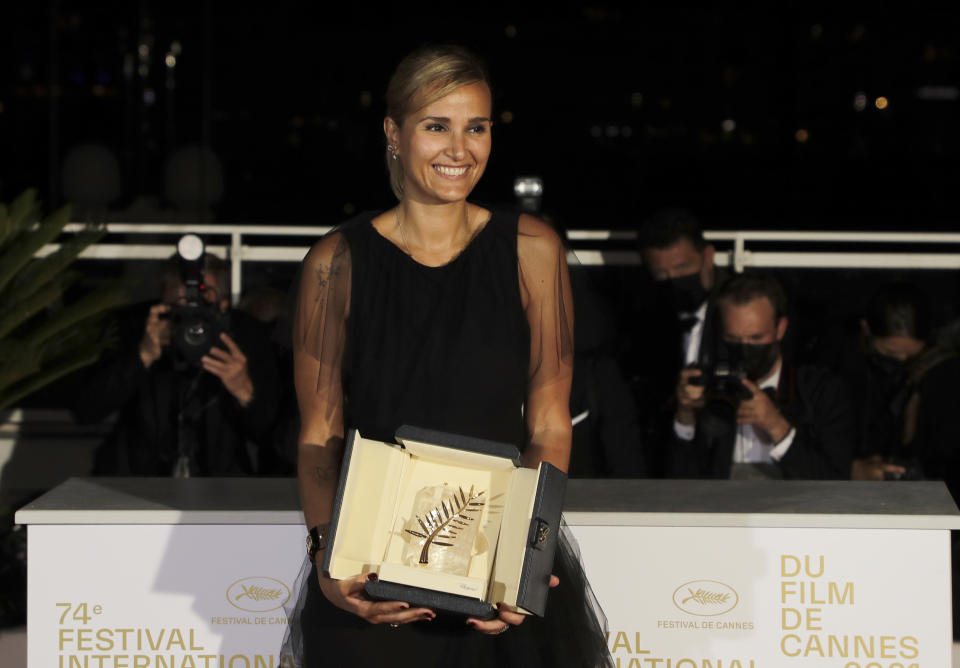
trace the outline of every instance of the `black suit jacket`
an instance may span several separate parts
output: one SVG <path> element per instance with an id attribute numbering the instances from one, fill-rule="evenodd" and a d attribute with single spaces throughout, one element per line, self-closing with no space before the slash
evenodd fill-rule
<path id="1" fill-rule="evenodd" d="M 778 466 L 785 479 L 849 479 L 855 440 L 854 422 L 849 394 L 842 379 L 825 369 L 811 366 L 790 367 L 784 364 L 776 401 L 781 412 L 797 431 L 794 440 Z M 673 436 L 668 457 L 668 475 L 675 478 L 730 478 L 736 434 L 735 424 L 721 435 L 709 439 L 704 435 L 702 411 L 698 417 L 696 437 L 688 442 Z"/>
<path id="2" fill-rule="evenodd" d="M 633 362 L 632 383 L 643 433 L 644 454 L 649 474 L 656 478 L 669 475 L 668 455 L 673 437 L 672 423 L 675 410 L 675 389 L 679 374 L 684 365 L 685 353 L 683 343 L 685 332 L 675 312 L 663 305 L 653 304 L 644 325 L 639 326 L 635 342 L 637 346 Z M 708 302 L 697 358 L 699 367 L 708 366 L 714 362 L 717 354 L 718 326 L 716 308 L 712 302 Z"/>

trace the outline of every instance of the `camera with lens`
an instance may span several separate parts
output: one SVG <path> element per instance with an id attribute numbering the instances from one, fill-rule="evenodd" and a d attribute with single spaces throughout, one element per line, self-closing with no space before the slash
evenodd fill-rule
<path id="1" fill-rule="evenodd" d="M 703 368 L 700 376 L 690 378 L 690 384 L 704 387 L 704 397 L 706 406 L 716 403 L 728 405 L 735 409 L 738 404 L 743 400 L 752 398 L 752 392 L 744 386 L 741 381 L 748 377 L 740 365 L 732 366 L 727 362 L 720 362 L 709 367 Z"/>
<path id="2" fill-rule="evenodd" d="M 703 388 L 704 405 L 700 412 L 701 428 L 709 435 L 718 436 L 735 429 L 737 412 L 740 402 L 754 397 L 752 393 L 741 381 L 748 377 L 743 364 L 743 359 L 733 350 L 723 350 L 722 359 L 711 358 L 701 366 L 701 375 L 689 378 L 689 384 Z"/>
<path id="3" fill-rule="evenodd" d="M 171 307 L 169 317 L 171 321 L 171 345 L 174 355 L 174 363 L 177 368 L 198 367 L 202 359 L 219 340 L 220 334 L 228 329 L 228 316 L 219 309 L 220 296 L 210 301 L 206 296 L 209 288 L 204 284 L 204 244 L 198 236 L 190 234 L 182 237 L 177 244 L 177 255 L 180 277 L 185 289 L 183 298 Z"/>

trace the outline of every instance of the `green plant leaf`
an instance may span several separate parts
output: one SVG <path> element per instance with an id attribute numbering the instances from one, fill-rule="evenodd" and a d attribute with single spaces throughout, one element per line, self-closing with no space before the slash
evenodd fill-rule
<path id="1" fill-rule="evenodd" d="M 37 193 L 36 189 L 28 189 L 15 199 L 9 209 L 8 215 L 4 216 L 4 225 L 0 230 L 0 244 L 13 241 L 23 229 L 30 226 L 39 216 L 39 207 L 36 197 Z"/>
<path id="2" fill-rule="evenodd" d="M 105 287 L 85 295 L 75 303 L 63 308 L 52 315 L 44 322 L 29 332 L 29 339 L 36 345 L 40 345 L 64 330 L 76 326 L 81 322 L 129 303 L 131 298 L 129 287 L 125 284 L 119 282 L 111 286 Z"/>
<path id="3" fill-rule="evenodd" d="M 0 372 L 0 393 L 5 392 L 8 388 L 32 374 L 36 373 L 40 371 L 40 355 L 38 350 L 30 346 L 24 346 L 17 357 L 6 360 Z"/>
<path id="4" fill-rule="evenodd" d="M 19 294 L 25 296 L 24 292 L 38 287 L 53 279 L 56 275 L 68 267 L 86 248 L 102 239 L 106 233 L 105 228 L 89 226 L 68 241 L 64 242 L 56 252 L 44 258 L 36 259 L 29 263 L 18 276 L 10 288 Z"/>
<path id="5" fill-rule="evenodd" d="M 61 361 L 55 365 L 32 376 L 29 380 L 6 391 L 0 390 L 0 411 L 8 409 L 27 396 L 58 379 L 93 363 L 100 357 L 100 346 L 94 345 L 75 352 L 67 359 Z"/>
<path id="6" fill-rule="evenodd" d="M 63 286 L 62 281 L 54 281 L 42 286 L 28 297 L 13 304 L 0 317 L 0 338 L 5 336 L 58 299 L 63 294 Z"/>
<path id="7" fill-rule="evenodd" d="M 49 216 L 34 229 L 25 234 L 0 256 L 0 294 L 7 285 L 31 260 L 36 252 L 48 243 L 54 241 L 69 221 L 71 209 L 68 204 Z"/>

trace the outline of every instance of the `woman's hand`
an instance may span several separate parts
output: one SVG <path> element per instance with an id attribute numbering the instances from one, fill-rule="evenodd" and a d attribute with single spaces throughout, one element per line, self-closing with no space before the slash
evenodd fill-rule
<path id="1" fill-rule="evenodd" d="M 373 574 L 367 575 L 359 575 L 349 579 L 339 580 L 325 577 L 318 573 L 318 578 L 321 589 L 328 600 L 334 605 L 358 616 L 373 624 L 389 623 L 393 626 L 418 621 L 428 621 L 434 619 L 435 613 L 428 608 L 411 608 L 409 604 L 401 601 L 371 601 L 363 591 L 364 583 L 377 577 Z"/>
<path id="2" fill-rule="evenodd" d="M 473 628 L 487 635 L 498 635 L 506 631 L 512 626 L 518 626 L 523 622 L 526 616 L 503 609 L 499 609 L 497 617 L 491 620 L 482 620 L 474 618 L 469 618 L 466 623 Z M 555 575 L 551 575 L 549 585 L 552 588 L 558 586 L 559 582 L 559 578 Z"/>

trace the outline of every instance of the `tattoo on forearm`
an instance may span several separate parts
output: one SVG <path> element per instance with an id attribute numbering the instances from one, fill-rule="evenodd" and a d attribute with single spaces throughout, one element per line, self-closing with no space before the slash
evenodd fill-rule
<path id="1" fill-rule="evenodd" d="M 321 467 L 317 466 L 313 471 L 313 478 L 315 483 L 319 486 L 324 486 L 333 481 L 336 477 L 337 472 L 335 467 L 331 466 Z"/>
<path id="2" fill-rule="evenodd" d="M 344 442 L 342 437 L 335 436 L 328 439 L 324 446 L 314 446 L 323 449 L 318 451 L 318 455 L 322 452 L 321 456 L 325 461 L 318 463 L 310 469 L 311 478 L 316 485 L 321 486 L 326 486 L 337 481 L 339 469 L 339 462 Z"/>

